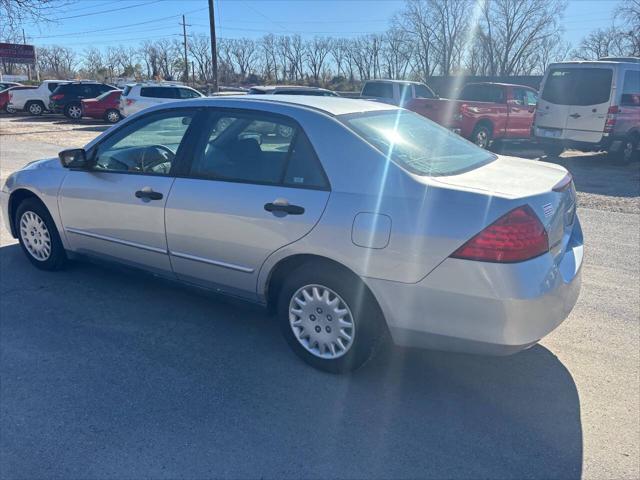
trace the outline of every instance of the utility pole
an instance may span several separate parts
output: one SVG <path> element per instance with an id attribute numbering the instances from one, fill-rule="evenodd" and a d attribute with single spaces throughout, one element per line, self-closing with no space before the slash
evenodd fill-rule
<path id="1" fill-rule="evenodd" d="M 27 75 L 29 82 L 31 79 L 31 71 L 30 64 L 26 64 L 27 71 Z M 26 45 L 26 38 L 24 30 L 24 28 L 22 28 L 23 44 Z"/>
<path id="2" fill-rule="evenodd" d="M 186 29 L 187 23 L 186 25 L 185 15 L 182 15 L 182 22 L 181 24 L 183 27 L 184 53 L 184 80 L 185 84 L 188 83 L 189 71 L 189 66 L 187 54 L 187 40 Z"/>
<path id="3" fill-rule="evenodd" d="M 213 0 L 208 0 L 209 8 L 210 34 L 211 45 L 212 65 L 212 69 L 213 93 L 217 93 L 218 91 L 217 52 L 216 41 L 215 23 L 214 10 L 214 4 Z"/>

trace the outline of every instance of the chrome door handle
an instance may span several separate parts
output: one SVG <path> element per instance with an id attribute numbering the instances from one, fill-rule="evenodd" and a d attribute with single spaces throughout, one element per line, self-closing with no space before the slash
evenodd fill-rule
<path id="1" fill-rule="evenodd" d="M 580 114 L 576 113 L 573 114 L 569 116 L 575 119 L 580 118 L 581 116 Z"/>

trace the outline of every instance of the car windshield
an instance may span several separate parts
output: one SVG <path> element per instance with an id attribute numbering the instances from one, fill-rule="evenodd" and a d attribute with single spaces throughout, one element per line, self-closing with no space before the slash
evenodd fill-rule
<path id="1" fill-rule="evenodd" d="M 476 146 L 450 131 L 415 113 L 403 110 L 393 110 L 344 115 L 341 120 L 367 141 L 404 168 L 415 174 L 425 176 L 441 176 L 458 174 L 475 168 L 494 160 L 496 156 Z"/>
<path id="2" fill-rule="evenodd" d="M 612 81 L 612 68 L 570 68 L 554 68 L 548 73 L 542 93 L 542 99 L 554 104 L 584 106 L 604 103 L 609 100 Z"/>

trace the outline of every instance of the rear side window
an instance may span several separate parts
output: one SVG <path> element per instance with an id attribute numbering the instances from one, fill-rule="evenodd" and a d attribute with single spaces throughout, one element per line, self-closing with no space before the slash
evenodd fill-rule
<path id="1" fill-rule="evenodd" d="M 548 73 L 541 97 L 544 100 L 554 104 L 584 106 L 601 104 L 609 101 L 611 88 L 613 70 L 609 68 L 554 68 Z"/>
<path id="2" fill-rule="evenodd" d="M 313 188 L 324 188 L 326 184 L 325 178 L 311 145 L 297 125 L 285 118 L 268 116 L 257 113 L 241 113 L 214 117 L 203 153 L 195 156 L 191 169 L 191 175 L 197 178 L 237 181 L 262 184 L 275 184 Z"/>
<path id="3" fill-rule="evenodd" d="M 627 70 L 625 74 L 623 85 L 623 90 L 621 100 L 621 105 L 632 106 L 640 106 L 640 70 Z"/>
<path id="4" fill-rule="evenodd" d="M 486 85 L 467 85 L 462 89 L 460 97 L 461 100 L 484 102 L 500 103 L 504 103 L 505 101 L 503 88 L 498 86 Z"/>
<path id="5" fill-rule="evenodd" d="M 59 84 L 55 82 L 51 82 L 47 84 L 47 86 L 50 92 L 53 92 L 59 85 Z"/>
<path id="6" fill-rule="evenodd" d="M 142 87 L 140 95 L 143 97 L 160 98 L 180 98 L 178 94 L 177 89 L 169 87 Z"/>
<path id="7" fill-rule="evenodd" d="M 363 96 L 383 98 L 393 98 L 393 84 L 389 83 L 379 82 L 368 82 L 365 86 L 362 92 Z"/>

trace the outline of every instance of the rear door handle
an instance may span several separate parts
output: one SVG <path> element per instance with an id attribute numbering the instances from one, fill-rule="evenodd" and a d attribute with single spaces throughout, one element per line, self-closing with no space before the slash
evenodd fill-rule
<path id="1" fill-rule="evenodd" d="M 569 116 L 575 119 L 580 118 L 581 116 L 580 114 L 576 113 L 573 114 Z"/>
<path id="2" fill-rule="evenodd" d="M 151 200 L 160 200 L 163 198 L 163 194 L 159 192 L 156 192 L 147 187 L 146 187 L 141 190 L 135 192 L 135 195 L 137 198 Z"/>
<path id="3" fill-rule="evenodd" d="M 303 207 L 296 205 L 291 205 L 285 200 L 278 199 L 271 203 L 267 203 L 263 206 L 265 210 L 272 213 L 277 212 L 281 212 L 287 214 L 295 215 L 299 215 L 304 214 L 305 210 Z"/>

